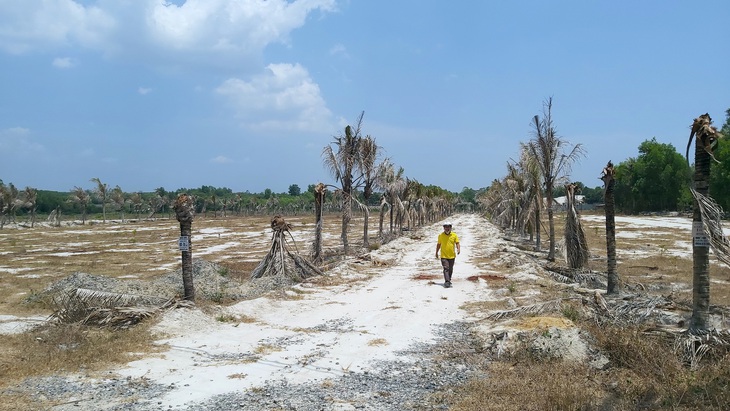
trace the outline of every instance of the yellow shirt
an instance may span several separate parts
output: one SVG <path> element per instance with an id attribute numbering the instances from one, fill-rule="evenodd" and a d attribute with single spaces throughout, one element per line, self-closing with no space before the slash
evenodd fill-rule
<path id="1" fill-rule="evenodd" d="M 438 244 L 440 244 L 440 258 L 448 259 L 452 259 L 456 258 L 456 254 L 455 245 L 459 243 L 459 239 L 456 233 L 452 231 L 448 234 L 442 232 L 438 237 Z"/>

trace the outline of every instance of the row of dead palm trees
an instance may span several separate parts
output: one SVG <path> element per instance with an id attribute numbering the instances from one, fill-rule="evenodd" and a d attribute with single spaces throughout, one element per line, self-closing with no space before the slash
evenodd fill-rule
<path id="1" fill-rule="evenodd" d="M 341 204 L 342 215 L 341 238 L 345 254 L 350 253 L 350 243 L 348 235 L 354 207 L 364 212 L 363 243 L 364 248 L 369 247 L 369 226 L 370 210 L 368 203 L 376 190 L 382 190 L 379 212 L 379 236 L 381 241 L 387 241 L 404 229 L 434 221 L 453 212 L 454 198 L 448 192 L 432 187 L 427 187 L 415 180 L 405 177 L 404 169 L 398 166 L 388 157 L 379 162 L 382 149 L 371 135 L 363 136 L 362 131 L 364 112 L 355 121 L 355 126 L 346 126 L 343 134 L 334 137 L 332 142 L 323 148 L 322 155 L 324 165 L 330 172 L 336 183 L 325 186 L 334 190 L 334 194 Z M 357 199 L 356 194 L 361 189 L 363 202 Z M 386 216 L 389 228 L 387 232 L 384 227 Z"/>
<path id="2" fill-rule="evenodd" d="M 5 185 L 0 179 L 0 230 L 9 221 L 14 221 L 17 211 L 21 209 L 27 209 L 31 216 L 31 226 L 34 226 L 37 207 L 37 190 L 28 186 L 21 192 L 11 183 Z"/>
<path id="3" fill-rule="evenodd" d="M 534 241 L 535 250 L 540 251 L 542 247 L 541 240 L 541 213 L 543 209 L 547 211 L 548 219 L 549 249 L 547 258 L 550 262 L 555 260 L 556 246 L 554 218 L 554 204 L 553 191 L 556 186 L 567 183 L 572 164 L 585 154 L 581 144 L 573 145 L 558 135 L 552 117 L 552 97 L 543 102 L 543 116 L 535 115 L 532 120 L 532 139 L 525 143 L 521 141 L 519 159 L 508 161 L 507 166 L 507 174 L 501 179 L 493 181 L 491 185 L 478 199 L 494 223 L 503 228 L 512 230 L 521 235 L 529 235 L 530 241 Z"/>
<path id="4" fill-rule="evenodd" d="M 494 222 L 503 228 L 508 228 L 522 235 L 529 233 L 536 250 L 540 250 L 541 217 L 540 213 L 543 207 L 547 210 L 550 240 L 548 260 L 555 261 L 555 240 L 553 216 L 553 189 L 557 184 L 566 183 L 571 164 L 584 153 L 580 144 L 572 146 L 556 134 L 551 115 L 552 99 L 547 99 L 543 107 L 543 117 L 535 116 L 533 120 L 533 137 L 529 142 L 520 144 L 520 159 L 507 163 L 507 175 L 499 180 L 495 180 L 486 192 L 478 199 Z M 693 137 L 697 137 L 695 146 L 694 177 L 691 191 L 694 197 L 693 230 L 693 309 L 688 328 L 691 333 L 706 333 L 709 329 L 710 296 L 709 251 L 710 247 L 720 261 L 730 265 L 730 240 L 724 235 L 721 223 L 724 212 L 709 195 L 710 166 L 714 157 L 714 151 L 722 135 L 713 125 L 709 114 L 704 114 L 694 119 L 687 148 L 687 158 Z M 606 219 L 607 266 L 607 293 L 615 295 L 620 293 L 616 256 L 614 195 L 615 171 L 612 162 L 608 161 L 601 174 L 601 179 L 604 183 L 604 195 Z M 566 242 L 572 240 L 580 244 L 576 247 L 566 247 L 567 258 L 574 269 L 587 261 L 586 254 L 568 254 L 576 249 L 587 250 L 579 222 L 568 209 L 566 223 Z M 566 185 L 568 208 L 572 207 L 575 198 L 574 185 Z"/>

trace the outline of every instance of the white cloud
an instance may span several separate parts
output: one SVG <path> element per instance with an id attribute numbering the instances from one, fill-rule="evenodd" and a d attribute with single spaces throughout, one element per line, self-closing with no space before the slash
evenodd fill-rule
<path id="1" fill-rule="evenodd" d="M 140 95 L 145 95 L 149 94 L 152 90 L 151 88 L 139 87 L 138 90 L 137 90 Z"/>
<path id="2" fill-rule="evenodd" d="M 11 155 L 26 154 L 41 151 L 44 149 L 43 145 L 32 140 L 30 130 L 22 127 L 14 127 L 0 130 L 0 152 L 11 153 Z"/>
<path id="3" fill-rule="evenodd" d="M 96 6 L 84 6 L 72 0 L 47 0 L 40 2 L 31 2 L 24 0 L 4 0 L 0 6 L 0 50 L 15 54 L 28 52 L 32 50 L 67 46 L 71 44 L 79 44 L 85 47 L 98 47 L 108 35 L 115 25 L 115 21 L 107 12 Z"/>
<path id="4" fill-rule="evenodd" d="M 53 66 L 57 68 L 64 69 L 71 68 L 75 66 L 76 64 L 74 60 L 70 58 L 66 57 L 64 58 L 55 58 L 52 63 Z"/>
<path id="5" fill-rule="evenodd" d="M 335 0 L 302 0 L 291 2 L 284 0 L 252 0 L 246 1 L 224 0 L 188 0 L 180 6 L 159 2 L 151 8 L 145 19 L 152 39 L 165 47 L 179 50 L 188 49 L 209 49 L 225 52 L 256 52 L 273 42 L 286 42 L 289 33 L 304 24 L 309 13 L 314 10 L 333 11 L 335 6 Z"/>
<path id="6" fill-rule="evenodd" d="M 308 16 L 315 11 L 332 12 L 336 10 L 336 0 L 188 0 L 179 5 L 163 0 L 136 0 L 132 1 L 100 0 L 90 3 L 77 0 L 49 0 L 39 1 L 17 0 L 2 0 L 0 4 L 0 49 L 10 53 L 23 53 L 43 49 L 55 49 L 78 46 L 102 52 L 107 55 L 143 56 L 147 62 L 167 65 L 193 61 L 199 64 L 231 66 L 254 60 L 271 43 L 287 43 L 290 32 L 305 24 Z"/>
<path id="7" fill-rule="evenodd" d="M 232 161 L 231 159 L 222 155 L 221 155 L 211 159 L 211 162 L 221 164 L 227 163 L 231 163 Z"/>
<path id="8" fill-rule="evenodd" d="M 339 43 L 331 47 L 329 51 L 331 55 L 341 55 L 345 57 L 349 57 L 349 55 L 345 46 Z"/>
<path id="9" fill-rule="evenodd" d="M 250 81 L 233 78 L 227 80 L 216 89 L 218 93 L 229 98 L 246 127 L 262 130 L 288 130 L 321 132 L 330 130 L 331 113 L 320 94 L 319 86 L 311 78 L 307 70 L 299 64 L 270 64 L 265 74 L 253 77 Z"/>

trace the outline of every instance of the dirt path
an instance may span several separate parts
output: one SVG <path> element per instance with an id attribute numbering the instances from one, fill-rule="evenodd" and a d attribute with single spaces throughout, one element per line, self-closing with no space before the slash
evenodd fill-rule
<path id="1" fill-rule="evenodd" d="M 224 308 L 215 318 L 196 310 L 175 310 L 165 315 L 155 331 L 169 337 L 160 342 L 169 344 L 170 350 L 157 357 L 131 363 L 118 373 L 133 378 L 143 377 L 157 383 L 175 387 L 158 404 L 165 408 L 180 406 L 191 401 L 198 402 L 217 394 L 248 389 L 281 379 L 294 383 L 337 377 L 349 372 L 371 372 L 373 361 L 400 359 L 398 352 L 417 342 L 433 342 L 435 326 L 459 320 L 474 320 L 461 306 L 466 302 L 493 298 L 489 282 L 482 280 L 466 280 L 481 273 L 472 262 L 503 246 L 497 230 L 476 215 L 461 215 L 451 220 L 462 244 L 462 253 L 457 259 L 452 288 L 444 288 L 439 259 L 435 259 L 435 239 L 441 229 L 438 223 L 411 233 L 371 253 L 372 260 L 386 265 L 352 259 L 333 273 L 360 280 L 327 287 L 303 284 L 286 293 L 286 297 L 259 298 Z"/>

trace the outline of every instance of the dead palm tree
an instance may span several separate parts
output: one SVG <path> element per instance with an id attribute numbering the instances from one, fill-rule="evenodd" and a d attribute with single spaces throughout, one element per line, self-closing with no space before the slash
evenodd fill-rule
<path id="1" fill-rule="evenodd" d="M 0 230 L 4 227 L 5 222 L 5 218 L 7 210 L 7 194 L 8 190 L 2 180 L 0 180 Z"/>
<path id="2" fill-rule="evenodd" d="M 176 217 L 180 225 L 181 238 L 182 270 L 184 294 L 184 299 L 192 301 L 195 299 L 195 294 L 193 282 L 192 248 L 191 233 L 194 216 L 195 204 L 194 198 L 182 192 L 176 199 L 174 206 Z"/>
<path id="3" fill-rule="evenodd" d="M 0 228 L 2 228 L 7 221 L 11 219 L 15 222 L 15 214 L 16 210 L 19 205 L 18 199 L 19 195 L 18 189 L 15 187 L 13 183 L 9 183 L 7 187 L 3 186 L 2 195 L 2 219 L 0 222 Z"/>
<path id="4" fill-rule="evenodd" d="M 578 212 L 575 206 L 575 200 L 577 184 L 568 184 L 566 187 L 566 214 L 565 233 L 566 253 L 569 267 L 575 269 L 583 268 L 587 264 L 589 257 L 589 248 L 587 244 L 585 232 L 580 220 Z"/>
<path id="5" fill-rule="evenodd" d="M 120 218 L 123 223 L 125 219 L 124 214 L 124 208 L 126 204 L 127 200 L 124 193 L 118 184 L 112 189 L 110 197 L 114 208 L 116 208 L 120 213 Z"/>
<path id="6" fill-rule="evenodd" d="M 527 215 L 532 217 L 532 223 L 531 238 L 534 231 L 535 251 L 541 251 L 541 213 L 543 206 L 541 184 L 542 181 L 541 170 L 536 158 L 530 155 L 529 146 L 521 142 L 520 147 L 520 165 L 525 175 L 527 185 L 532 203 L 530 208 L 533 212 Z"/>
<path id="7" fill-rule="evenodd" d="M 397 213 L 401 213 L 404 208 L 400 197 L 407 186 L 407 181 L 404 176 L 404 170 L 401 166 L 396 172 L 395 166 L 390 159 L 385 159 L 380 165 L 378 169 L 378 185 L 383 188 L 388 203 L 390 207 L 390 234 L 393 234 L 396 215 L 393 210 L 397 210 Z"/>
<path id="8" fill-rule="evenodd" d="M 26 187 L 24 191 L 23 200 L 23 207 L 29 209 L 31 216 L 31 227 L 33 229 L 36 215 L 37 203 L 37 190 L 30 187 Z"/>
<path id="9" fill-rule="evenodd" d="M 534 138 L 527 143 L 529 152 L 536 160 L 540 169 L 546 196 L 546 206 L 548 214 L 549 234 L 550 249 L 547 257 L 549 261 L 555 261 L 555 233 L 553 211 L 553 190 L 555 186 L 566 178 L 574 161 L 584 154 L 581 144 L 577 144 L 568 150 L 568 154 L 565 154 L 565 149 L 569 146 L 568 142 L 557 135 L 552 118 L 552 97 L 543 103 L 543 115 L 542 119 L 537 115 L 533 117 Z"/>
<path id="10" fill-rule="evenodd" d="M 608 284 L 607 289 L 607 294 L 620 294 L 619 276 L 617 270 L 616 250 L 615 229 L 615 203 L 614 199 L 615 177 L 615 172 L 613 164 L 610 160 L 602 172 L 601 179 L 604 184 L 604 207 L 606 223 L 607 269 Z"/>
<path id="11" fill-rule="evenodd" d="M 108 188 L 107 184 L 101 182 L 100 178 L 93 178 L 89 181 L 96 183 L 97 187 L 94 190 L 94 192 L 97 197 L 102 203 L 102 208 L 103 222 L 106 223 L 106 206 L 107 202 Z"/>
<path id="12" fill-rule="evenodd" d="M 694 197 L 693 206 L 693 308 L 689 329 L 694 332 L 703 332 L 708 330 L 710 298 L 709 249 L 711 244 L 708 240 L 706 229 L 711 222 L 702 217 L 707 213 L 703 209 L 709 198 L 709 183 L 711 159 L 714 159 L 713 151 L 721 135 L 712 124 L 710 116 L 706 113 L 694 119 L 688 143 L 686 157 L 694 136 L 696 135 L 695 150 L 695 169 L 693 185 L 691 191 Z M 710 230 L 710 237 L 723 237 L 722 232 L 716 233 Z"/>
<path id="13" fill-rule="evenodd" d="M 340 186 L 338 189 L 341 196 L 342 204 L 342 225 L 341 238 L 345 255 L 349 253 L 348 230 L 352 215 L 353 192 L 356 186 L 357 176 L 354 175 L 358 170 L 359 158 L 361 154 L 360 148 L 360 144 L 362 140 L 361 133 L 361 127 L 364 114 L 363 111 L 356 122 L 357 126 L 354 130 L 351 126 L 345 126 L 345 134 L 335 137 L 332 143 L 324 148 L 322 154 L 324 165 L 330 172 Z"/>
<path id="14" fill-rule="evenodd" d="M 293 227 L 285 221 L 280 215 L 276 215 L 271 222 L 271 227 L 273 232 L 271 248 L 265 257 L 251 273 L 251 279 L 269 277 L 284 276 L 296 282 L 300 281 L 312 276 L 324 274 L 314 265 L 297 254 L 295 243 L 293 253 L 286 239 L 286 233 L 294 241 L 290 231 Z"/>
<path id="15" fill-rule="evenodd" d="M 133 209 L 131 210 L 137 214 L 137 221 L 140 221 L 141 217 L 141 213 L 143 208 L 144 202 L 143 198 L 141 194 L 142 193 L 137 192 L 132 194 L 129 200 Z"/>
<path id="16" fill-rule="evenodd" d="M 314 187 L 315 205 L 315 218 L 316 222 L 315 227 L 315 238 L 312 247 L 312 261 L 316 264 L 321 264 L 323 260 L 322 230 L 323 226 L 323 206 L 326 192 L 326 188 L 323 183 L 319 183 Z"/>
<path id="17" fill-rule="evenodd" d="M 369 238 L 368 234 L 369 226 L 369 201 L 372 196 L 377 184 L 377 172 L 376 163 L 380 146 L 377 145 L 375 139 L 368 134 L 360 143 L 360 161 L 358 165 L 362 176 L 362 180 L 364 207 L 363 245 L 365 248 L 369 247 Z"/>
<path id="18" fill-rule="evenodd" d="M 85 224 L 86 217 L 88 206 L 90 203 L 90 197 L 88 193 L 83 189 L 79 187 L 75 186 L 71 192 L 71 196 L 69 201 L 78 205 L 81 207 L 82 215 L 82 224 Z"/>

